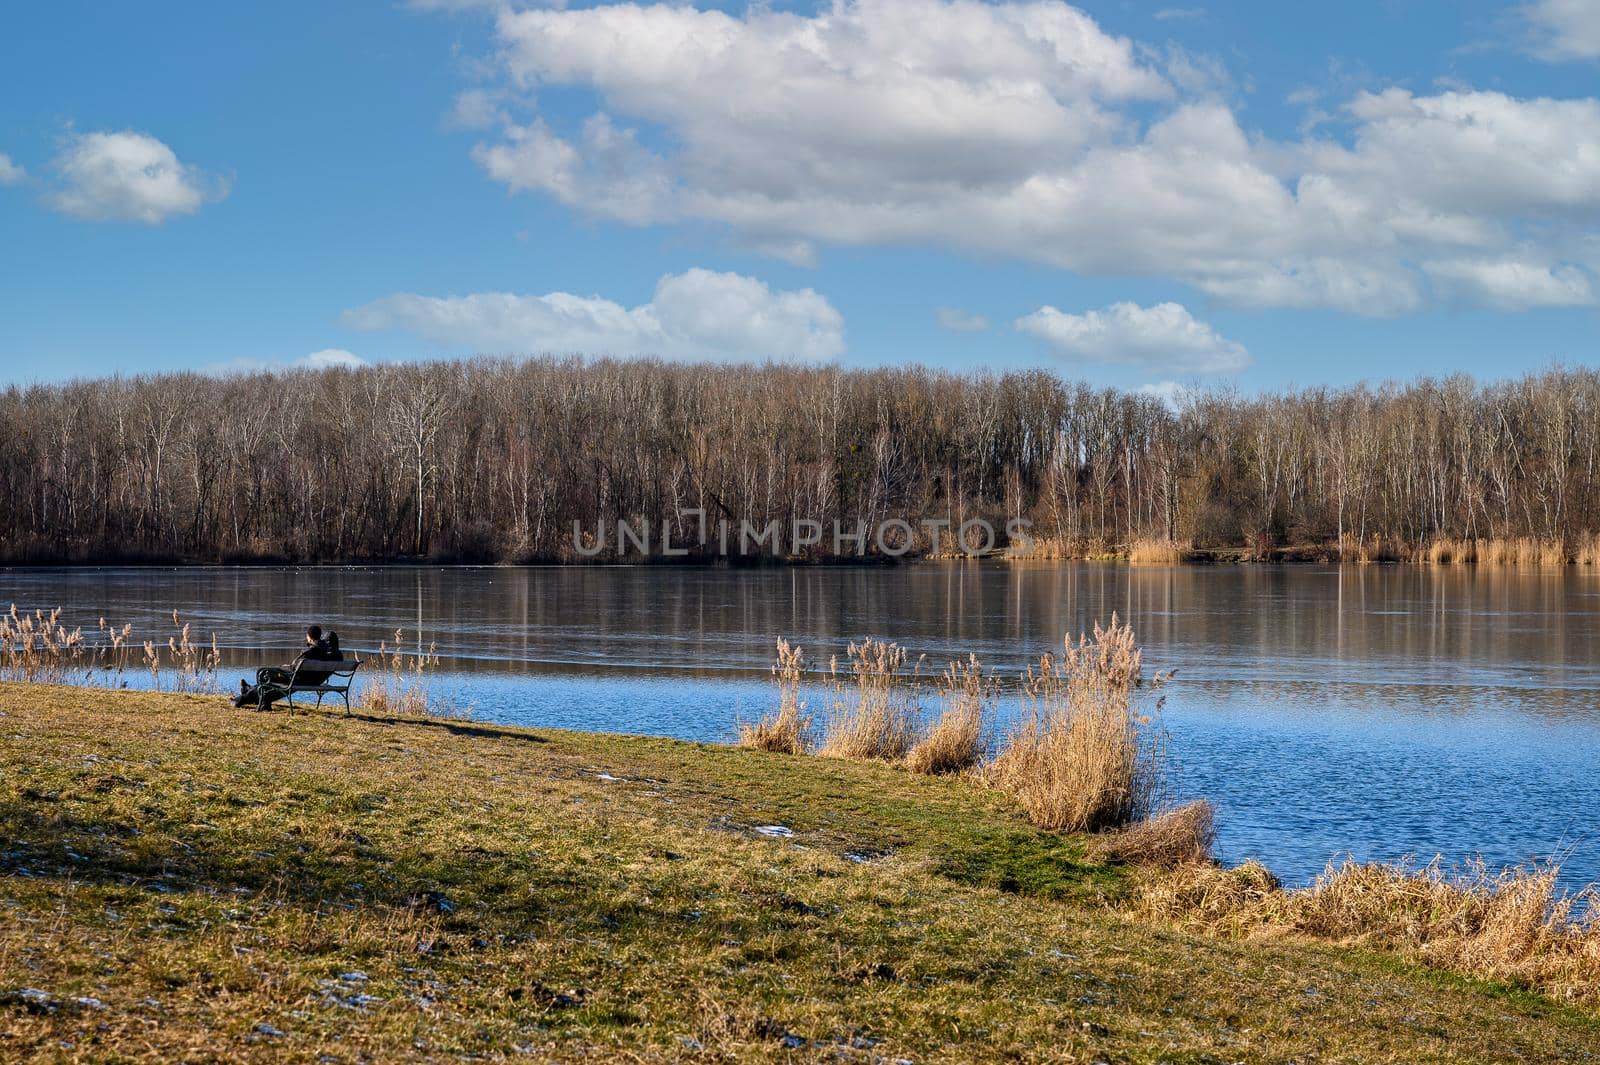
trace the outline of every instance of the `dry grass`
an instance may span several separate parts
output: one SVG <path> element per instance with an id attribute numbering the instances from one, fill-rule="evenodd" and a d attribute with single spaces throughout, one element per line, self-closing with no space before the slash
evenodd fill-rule
<path id="1" fill-rule="evenodd" d="M 13 603 L 8 613 L 0 619 L 0 678 L 25 682 L 60 683 L 85 666 L 91 650 L 85 645 L 81 629 L 68 630 L 61 622 L 61 609 L 23 613 Z"/>
<path id="2" fill-rule="evenodd" d="M 904 674 L 907 652 L 897 644 L 868 638 L 848 646 L 849 677 L 840 674 L 836 659 L 831 664 L 830 672 L 834 693 L 834 702 L 820 754 L 829 757 L 898 762 L 907 755 L 916 740 L 920 711 L 916 694 L 916 671 Z"/>
<path id="3" fill-rule="evenodd" d="M 977 656 L 969 654 L 964 662 L 951 662 L 939 681 L 939 696 L 942 706 L 940 717 L 906 755 L 906 765 L 913 772 L 936 775 L 962 772 L 977 767 L 986 750 L 989 717 L 998 686 L 996 679 L 985 675 Z"/>
<path id="4" fill-rule="evenodd" d="M 1197 800 L 1096 838 L 1091 846 L 1092 853 L 1105 860 L 1134 865 L 1169 869 L 1209 861 L 1215 838 L 1215 808 L 1209 801 Z"/>
<path id="5" fill-rule="evenodd" d="M 175 609 L 172 613 L 173 626 L 179 631 L 167 640 L 168 661 L 166 665 L 172 672 L 175 691 L 193 693 L 214 693 L 220 691 L 217 678 L 221 660 L 215 633 L 212 634 L 209 646 L 195 643 L 191 637 L 191 625 L 183 620 Z M 156 688 L 160 687 L 161 662 L 159 654 L 148 641 L 145 645 L 146 662 L 151 668 Z"/>
<path id="6" fill-rule="evenodd" d="M 1192 544 L 1173 541 L 1150 539 L 1133 540 L 1128 549 L 1128 560 L 1133 565 L 1175 565 L 1185 561 L 1192 551 Z"/>
<path id="7" fill-rule="evenodd" d="M 430 692 L 427 673 L 439 663 L 435 645 L 431 643 L 425 651 L 421 646 L 419 632 L 416 650 L 406 652 L 404 630 L 397 628 L 392 649 L 387 642 L 380 643 L 378 654 L 371 662 L 371 669 L 362 671 L 363 681 L 358 699 L 358 706 L 373 713 L 417 717 L 431 716 L 440 717 L 460 716 L 456 708 Z"/>
<path id="8" fill-rule="evenodd" d="M 1502 566 L 1560 566 L 1572 561 L 1591 563 L 1600 559 L 1600 542 L 1590 535 L 1575 542 L 1575 550 L 1570 550 L 1564 540 L 1529 537 L 1507 538 L 1437 538 L 1415 553 L 1416 561 L 1438 565 L 1461 564 L 1476 564 Z"/>
<path id="9" fill-rule="evenodd" d="M 1363 539 L 1347 537 L 1340 545 L 1339 552 L 1341 559 L 1354 561 L 1361 564 L 1397 562 L 1409 557 L 1409 553 L 1397 543 L 1375 536 Z"/>
<path id="10" fill-rule="evenodd" d="M 1212 932 L 1244 937 L 1285 937 L 1397 950 L 1423 963 L 1478 977 L 1506 981 L 1587 1003 L 1600 1003 L 1600 921 L 1594 888 L 1575 894 L 1558 892 L 1556 866 L 1519 867 L 1491 873 L 1480 860 L 1453 874 L 1438 859 L 1419 867 L 1406 862 L 1331 865 L 1307 890 L 1285 891 L 1259 863 L 1226 870 L 1210 864 L 1191 864 L 1149 882 L 1140 895 L 1139 912 Z"/>
<path id="11" fill-rule="evenodd" d="M 779 684 L 779 707 L 776 713 L 765 715 L 753 725 L 739 724 L 739 746 L 772 752 L 799 755 L 807 752 L 812 721 L 805 713 L 805 705 L 800 693 L 804 667 L 804 651 L 780 637 L 776 643 L 776 659 L 771 669 Z"/>
<path id="12" fill-rule="evenodd" d="M 21 612 L 13 603 L 7 614 L 0 616 L 0 678 L 32 683 L 81 683 L 91 686 L 120 687 L 130 663 L 133 634 L 132 624 L 116 627 L 99 618 L 97 643 L 86 637 L 80 625 L 69 630 L 61 621 L 63 610 Z M 219 691 L 217 675 L 222 657 L 213 632 L 209 644 L 196 643 L 190 626 L 175 609 L 171 615 L 175 632 L 162 643 L 157 638 L 142 641 L 142 664 L 151 676 L 150 688 L 160 691 L 168 674 L 175 692 L 214 693 Z"/>
<path id="13" fill-rule="evenodd" d="M 1095 626 L 1093 636 L 1067 637 L 1061 657 L 1043 656 L 1037 666 L 1029 668 L 1022 690 L 1029 711 L 1005 748 L 986 771 L 991 782 L 1017 800 L 1037 827 L 1063 832 L 1096 831 L 1124 826 L 1146 817 L 1157 805 L 1161 743 L 1135 705 L 1135 692 L 1141 685 L 1142 658 L 1130 626 L 1119 623 L 1115 613 L 1108 627 Z M 1150 685 L 1157 688 L 1167 678 L 1157 676 Z"/>
<path id="14" fill-rule="evenodd" d="M 1087 860 L 1079 840 L 1033 830 L 1004 796 L 963 779 L 918 776 L 883 764 L 817 759 L 804 765 L 725 746 L 358 714 L 239 714 L 221 698 L 0 683 L 0 819 L 0 1044 L 4 1061 L 226 1062 L 476 1060 L 683 1062 L 849 1061 L 984 1062 L 1074 1061 L 1569 1062 L 1593 1057 L 1593 1013 L 1422 970 L 1368 950 L 1309 949 L 1293 942 L 1234 942 L 1132 918 L 1106 905 L 1131 887 L 1131 872 Z M 789 825 L 795 839 L 769 839 L 752 828 Z"/>

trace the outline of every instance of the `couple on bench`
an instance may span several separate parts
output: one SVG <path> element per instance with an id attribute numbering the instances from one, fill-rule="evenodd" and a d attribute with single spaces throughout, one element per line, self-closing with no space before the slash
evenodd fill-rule
<path id="1" fill-rule="evenodd" d="M 328 691 L 345 696 L 347 701 L 348 683 L 342 688 L 326 688 L 327 682 L 336 674 L 347 675 L 353 668 L 345 664 L 337 633 L 330 631 L 325 634 L 319 624 L 312 624 L 306 629 L 304 650 L 287 666 L 258 669 L 254 686 L 240 680 L 241 691 L 234 701 L 236 707 L 270 708 L 272 703 L 290 696 L 296 691 L 307 690 L 317 693 L 319 705 L 322 694 Z"/>

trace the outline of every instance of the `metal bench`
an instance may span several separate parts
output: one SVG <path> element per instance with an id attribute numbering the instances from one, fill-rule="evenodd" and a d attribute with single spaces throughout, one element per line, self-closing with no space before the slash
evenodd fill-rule
<path id="1" fill-rule="evenodd" d="M 284 702 L 291 714 L 295 705 L 293 699 L 296 694 L 315 694 L 318 709 L 324 698 L 335 694 L 343 700 L 346 714 L 350 712 L 349 693 L 353 678 L 363 661 L 357 656 L 347 661 L 298 660 L 287 684 L 262 677 L 259 681 L 259 689 L 263 698 L 269 695 Z M 327 674 L 324 680 L 314 684 L 299 680 L 301 672 Z"/>

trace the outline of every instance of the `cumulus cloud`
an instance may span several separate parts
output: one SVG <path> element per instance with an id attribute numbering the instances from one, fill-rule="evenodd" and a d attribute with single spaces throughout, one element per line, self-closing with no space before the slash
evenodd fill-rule
<path id="1" fill-rule="evenodd" d="M 225 362 L 213 364 L 206 368 L 205 372 L 226 375 L 244 373 L 256 373 L 303 369 L 321 370 L 335 368 L 357 369 L 370 365 L 366 360 L 347 350 L 335 348 L 319 350 L 297 358 L 288 359 L 276 358 L 241 357 Z"/>
<path id="2" fill-rule="evenodd" d="M 1457 283 L 1445 293 L 1423 262 L 1503 263 L 1476 289 L 1489 306 L 1521 306 L 1527 287 L 1509 266 L 1540 246 L 1554 277 L 1591 276 L 1600 252 L 1600 101 L 1521 98 L 1467 89 L 1420 96 L 1400 90 L 1357 95 L 1318 125 L 1318 136 L 1282 142 L 1250 133 L 1211 87 L 1226 73 L 1201 59 L 1109 34 L 1085 13 L 1056 0 L 843 0 L 803 15 L 754 4 L 741 15 L 672 4 L 498 10 L 492 91 L 517 97 L 529 119 L 470 103 L 471 117 L 494 124 L 473 154 L 488 175 L 513 190 L 546 196 L 587 215 L 635 225 L 704 221 L 729 228 L 745 247 L 810 251 L 817 245 L 931 245 L 988 256 L 1024 259 L 1085 274 L 1176 278 L 1226 303 L 1266 307 L 1329 307 L 1364 315 L 1400 315 L 1470 291 Z M 587 89 L 599 102 L 575 129 L 529 111 L 546 87 Z"/>
<path id="3" fill-rule="evenodd" d="M 1552 62 L 1600 59 L 1600 4 L 1593 0 L 1537 0 L 1520 8 L 1520 13 L 1527 22 L 1531 31 L 1528 49 L 1532 54 Z"/>
<path id="4" fill-rule="evenodd" d="M 1439 293 L 1458 302 L 1510 311 L 1539 307 L 1587 305 L 1594 302 L 1594 287 L 1588 274 L 1574 267 L 1553 266 L 1535 259 L 1502 258 L 1486 260 L 1463 259 L 1427 262 L 1422 265 Z"/>
<path id="5" fill-rule="evenodd" d="M 758 279 L 696 268 L 660 279 L 651 302 L 630 309 L 609 299 L 558 292 L 542 295 L 481 293 L 449 298 L 397 293 L 344 313 L 341 324 L 363 330 L 403 329 L 450 349 L 504 352 L 573 352 L 596 355 L 637 356 L 650 355 L 686 359 L 763 359 L 811 361 L 836 359 L 844 350 L 843 316 L 814 290 L 774 291 Z"/>
<path id="6" fill-rule="evenodd" d="M 48 198 L 52 206 L 69 216 L 90 221 L 129 221 L 155 225 L 173 216 L 194 213 L 208 199 L 226 195 L 225 185 L 182 163 L 166 144 L 147 134 L 131 131 L 73 134 L 53 163 L 61 184 Z"/>
<path id="7" fill-rule="evenodd" d="M 1170 380 L 1141 385 L 1136 391 L 1140 394 L 1155 398 L 1170 410 L 1176 412 L 1183 410 L 1196 396 L 1197 391 L 1194 387 Z"/>
<path id="8" fill-rule="evenodd" d="M 1184 374 L 1220 374 L 1240 371 L 1251 363 L 1245 347 L 1223 337 L 1209 324 L 1196 320 L 1183 305 L 1167 302 L 1145 308 L 1130 302 L 1119 302 L 1103 309 L 1073 315 L 1048 305 L 1015 321 L 1015 329 L 1044 341 L 1055 353 L 1071 361 L 1104 364 L 1126 364 L 1161 373 Z"/>
<path id="9" fill-rule="evenodd" d="M 22 166 L 13 162 L 8 155 L 0 152 L 0 186 L 16 184 L 26 179 L 26 172 Z"/>
<path id="10" fill-rule="evenodd" d="M 298 361 L 298 365 L 319 369 L 340 367 L 353 369 L 363 367 L 369 364 L 364 359 L 347 350 L 335 348 L 327 348 L 308 354 Z"/>
<path id="11" fill-rule="evenodd" d="M 983 332 L 989 328 L 990 323 L 987 317 L 975 314 L 969 314 L 958 309 L 947 307 L 939 307 L 935 313 L 937 324 L 943 329 L 954 332 L 967 333 Z"/>

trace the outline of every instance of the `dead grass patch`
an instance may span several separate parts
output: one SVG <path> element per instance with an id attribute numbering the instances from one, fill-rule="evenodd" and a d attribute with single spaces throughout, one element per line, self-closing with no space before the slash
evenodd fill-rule
<path id="1" fill-rule="evenodd" d="M 1127 864 L 1169 869 L 1209 861 L 1215 838 L 1215 808 L 1209 801 L 1197 800 L 1120 829 L 1094 838 L 1090 850 L 1097 858 Z"/>
<path id="2" fill-rule="evenodd" d="M 1227 870 L 1208 863 L 1190 863 L 1148 881 L 1137 895 L 1139 913 L 1214 933 L 1250 938 L 1282 937 L 1393 950 L 1430 965 L 1481 978 L 1505 981 L 1586 1003 L 1600 1002 L 1600 918 L 1595 913 L 1596 891 L 1562 892 L 1557 887 L 1558 866 L 1540 865 L 1491 871 L 1480 860 L 1452 872 L 1438 859 L 1420 866 L 1408 862 L 1331 864 L 1309 888 L 1287 891 L 1257 862 Z"/>

